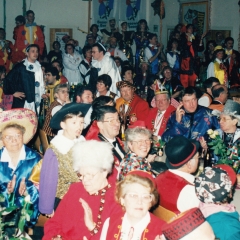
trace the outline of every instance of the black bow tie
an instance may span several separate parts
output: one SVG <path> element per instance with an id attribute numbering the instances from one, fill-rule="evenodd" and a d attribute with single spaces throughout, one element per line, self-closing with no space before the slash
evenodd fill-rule
<path id="1" fill-rule="evenodd" d="M 116 142 L 118 141 L 115 141 L 111 143 L 114 145 L 112 146 L 116 147 L 118 143 Z"/>

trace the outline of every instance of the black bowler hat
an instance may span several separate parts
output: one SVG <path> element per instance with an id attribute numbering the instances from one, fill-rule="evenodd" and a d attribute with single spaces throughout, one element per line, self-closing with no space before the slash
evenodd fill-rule
<path id="1" fill-rule="evenodd" d="M 60 123 L 66 115 L 72 113 L 80 112 L 82 113 L 82 117 L 84 117 L 88 111 L 91 106 L 91 104 L 77 103 L 68 103 L 70 104 L 65 104 L 59 111 L 55 113 L 51 119 L 50 124 L 50 128 L 55 129 L 61 129 Z"/>
<path id="2" fill-rule="evenodd" d="M 174 136 L 166 145 L 166 146 L 165 150 L 167 158 L 166 159 L 166 164 L 169 169 L 177 169 L 179 168 L 189 161 L 198 151 L 200 144 L 196 141 L 192 139 L 188 139 L 182 136 Z"/>

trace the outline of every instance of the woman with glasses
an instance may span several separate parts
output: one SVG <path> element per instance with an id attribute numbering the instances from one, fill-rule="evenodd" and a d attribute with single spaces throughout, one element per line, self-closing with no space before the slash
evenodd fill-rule
<path id="1" fill-rule="evenodd" d="M 112 148 L 109 143 L 92 140 L 76 144 L 73 148 L 73 168 L 76 172 L 81 182 L 71 184 L 69 189 L 59 205 L 54 215 L 54 217 L 47 221 L 44 227 L 44 235 L 43 240 L 47 240 L 51 239 L 55 240 L 62 239 L 83 239 L 84 236 L 88 239 L 99 239 L 103 223 L 108 217 L 121 212 L 121 209 L 115 201 L 114 196 L 115 186 L 110 185 L 107 179 L 108 174 L 112 172 L 113 160 Z"/>
<path id="2" fill-rule="evenodd" d="M 150 150 L 152 141 L 151 139 L 152 135 L 150 131 L 145 127 L 145 123 L 142 121 L 136 121 L 135 124 L 129 126 L 125 133 L 127 150 L 128 150 L 126 155 L 123 160 L 120 164 L 120 167 L 119 180 L 123 180 L 127 173 L 133 170 L 145 170 L 143 171 L 151 172 L 151 166 L 149 162 L 154 160 L 153 159 L 149 159 L 146 158 Z M 152 155 L 152 158 L 156 156 Z"/>
<path id="3" fill-rule="evenodd" d="M 144 171 L 135 170 L 130 172 L 126 175 L 125 179 L 117 184 L 116 195 L 116 199 L 118 203 L 122 206 L 123 212 L 122 214 L 114 215 L 110 215 L 108 219 L 104 223 L 101 235 L 100 240 L 110 239 L 119 240 L 125 240 L 132 239 L 130 240 L 151 239 L 160 239 L 160 235 L 162 235 L 161 228 L 165 222 L 160 219 L 149 213 L 149 209 L 157 203 L 158 199 L 158 195 L 155 182 L 152 176 L 148 173 Z"/>
<path id="4" fill-rule="evenodd" d="M 0 187 L 0 193 L 5 198 L 5 202 L 1 202 L 1 207 L 6 207 L 17 206 L 18 209 L 24 206 L 24 197 L 30 194 L 30 200 L 33 205 L 33 212 L 30 219 L 25 224 L 26 227 L 31 228 L 36 224 L 38 216 L 38 200 L 39 194 L 37 189 L 31 176 L 32 170 L 40 164 L 41 156 L 33 150 L 29 148 L 25 145 L 31 140 L 35 133 L 37 128 L 37 117 L 35 113 L 30 110 L 21 108 L 2 112 L 0 114 Z M 10 236 L 14 235 L 16 229 L 14 225 L 8 228 Z M 12 203 L 10 199 L 14 200 Z M 6 228 L 3 230 L 7 231 Z"/>

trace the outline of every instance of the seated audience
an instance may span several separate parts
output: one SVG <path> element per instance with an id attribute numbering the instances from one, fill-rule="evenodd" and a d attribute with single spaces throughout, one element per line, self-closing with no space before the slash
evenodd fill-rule
<path id="1" fill-rule="evenodd" d="M 167 157 L 166 160 L 166 164 L 169 170 L 166 171 L 158 175 L 156 179 L 157 187 L 160 198 L 159 205 L 177 214 L 198 206 L 200 202 L 195 193 L 194 180 L 195 178 L 192 174 L 196 172 L 198 168 L 199 159 L 199 155 L 198 151 L 200 144 L 196 141 L 187 139 L 183 136 L 177 136 L 173 138 L 166 144 L 165 151 Z"/>
<path id="2" fill-rule="evenodd" d="M 53 50 L 52 50 L 48 53 L 47 58 L 49 63 L 52 63 L 52 61 L 57 60 L 61 62 L 62 62 L 62 51 L 60 49 L 61 46 L 59 42 L 58 41 L 54 41 L 52 45 Z"/>
<path id="3" fill-rule="evenodd" d="M 44 235 L 43 240 L 56 239 L 83 239 L 85 236 L 88 240 L 92 237 L 99 239 L 103 224 L 108 217 L 121 212 L 120 208 L 115 201 L 114 194 L 115 186 L 110 184 L 107 179 L 108 174 L 111 173 L 112 169 L 113 159 L 111 145 L 103 142 L 91 141 L 85 141 L 87 142 L 77 143 L 73 148 L 72 170 L 79 178 L 81 182 L 72 183 L 62 200 L 53 218 L 46 222 L 44 228 Z"/>
<path id="4" fill-rule="evenodd" d="M 121 73 L 121 78 L 122 76 L 123 81 L 128 81 L 133 84 L 133 70 L 132 66 L 128 65 L 124 65 L 126 66 L 123 66 Z"/>
<path id="5" fill-rule="evenodd" d="M 215 236 L 211 227 L 209 224 L 205 219 L 199 208 L 193 208 L 187 211 L 186 211 L 170 221 L 164 225 L 163 224 L 162 231 L 164 236 L 161 236 L 160 240 L 174 240 L 172 239 L 181 240 L 215 240 Z"/>
<path id="6" fill-rule="evenodd" d="M 91 89 L 86 86 L 78 86 L 75 93 L 75 97 L 76 103 L 82 103 L 91 104 L 93 101 L 93 94 L 91 90 Z"/>
<path id="7" fill-rule="evenodd" d="M 134 170 L 143 170 L 149 172 L 151 175 L 151 166 L 149 162 L 149 159 L 147 159 L 147 156 L 151 147 L 151 142 L 152 142 L 151 138 L 152 136 L 151 132 L 147 129 L 146 130 L 145 123 L 142 121 L 137 121 L 132 125 L 130 125 L 128 129 L 125 132 L 126 143 L 126 147 L 128 150 L 123 160 L 120 164 L 119 180 L 123 180 L 128 173 Z"/>
<path id="8" fill-rule="evenodd" d="M 212 91 L 213 100 L 211 104 L 210 104 L 208 108 L 215 110 L 223 111 L 223 109 L 228 97 L 228 90 L 226 86 L 218 84 L 218 85 L 212 87 L 211 91 Z"/>
<path id="9" fill-rule="evenodd" d="M 90 81 L 91 66 L 92 56 L 92 51 L 90 46 L 85 46 L 82 50 L 84 58 L 81 62 L 79 66 L 80 73 L 81 75 L 81 79 L 80 83 L 84 85 L 88 85 Z"/>
<path id="10" fill-rule="evenodd" d="M 82 58 L 80 54 L 76 51 L 73 50 L 75 50 L 75 46 L 72 44 L 66 44 L 65 47 L 65 52 L 63 55 L 63 64 L 64 68 L 63 73 L 66 77 L 67 78 L 70 85 L 80 83 L 81 77 L 80 79 L 80 75 L 79 66 L 82 60 Z"/>
<path id="11" fill-rule="evenodd" d="M 59 130 L 57 135 L 51 140 L 50 146 L 46 151 L 44 156 L 43 161 L 40 178 L 39 201 L 39 211 L 49 217 L 53 217 L 54 211 L 63 197 L 69 189 L 69 183 L 78 182 L 78 178 L 73 168 L 72 161 L 72 155 L 71 149 L 76 142 L 86 141 L 85 139 L 81 134 L 83 128 L 84 122 L 84 116 L 87 112 L 90 106 L 91 105 L 85 104 L 81 104 L 71 103 L 63 106 L 52 118 L 50 122 L 50 128 Z"/>
<path id="12" fill-rule="evenodd" d="M 126 126 L 128 120 L 130 124 L 131 124 L 138 120 L 144 121 L 149 111 L 148 103 L 135 94 L 136 89 L 134 85 L 127 81 L 122 81 L 117 84 L 117 86 L 121 94 L 121 98 L 117 99 L 116 103 L 116 107 L 122 120 Z"/>
<path id="13" fill-rule="evenodd" d="M 212 102 L 213 101 L 212 90 L 211 90 L 213 86 L 214 86 L 221 83 L 219 81 L 218 79 L 214 77 L 211 77 L 209 78 L 203 82 L 203 87 L 205 91 L 204 93 L 198 101 L 198 104 L 205 107 L 209 107 L 209 106 Z"/>
<path id="14" fill-rule="evenodd" d="M 54 100 L 51 104 L 47 111 L 42 129 L 46 134 L 48 138 L 49 142 L 56 134 L 56 132 L 51 128 L 50 127 L 50 122 L 52 117 L 55 113 L 61 109 L 61 107 L 67 103 L 69 103 L 69 88 L 67 84 L 57 84 L 59 85 L 55 86 L 53 94 L 54 94 Z"/>
<path id="15" fill-rule="evenodd" d="M 169 141 L 173 137 L 179 135 L 183 136 L 190 139 L 195 139 L 202 142 L 202 137 L 206 135 L 208 129 L 219 129 L 219 124 L 216 117 L 211 115 L 211 111 L 207 108 L 198 105 L 197 98 L 196 94 L 197 94 L 196 90 L 192 87 L 188 87 L 181 91 L 179 98 L 180 104 L 177 108 L 175 113 L 172 114 L 168 121 L 166 130 L 163 134 L 162 137 L 165 142 Z"/>
<path id="16" fill-rule="evenodd" d="M 112 80 L 110 76 L 106 74 L 102 74 L 104 75 L 100 75 L 97 80 L 97 84 L 96 86 L 97 90 L 96 97 L 103 96 L 108 96 L 112 97 L 115 101 L 120 97 L 116 96 L 118 95 L 114 93 L 109 90 L 110 89 L 112 84 Z"/>
<path id="17" fill-rule="evenodd" d="M 229 201 L 232 197 L 233 191 L 233 187 L 236 181 L 236 174 L 232 168 L 228 165 L 220 164 L 213 167 L 206 167 L 202 173 L 195 179 L 195 184 L 196 194 L 200 201 L 200 209 L 207 221 L 211 226 L 214 232 L 216 238 L 223 240 L 236 240 L 240 239 L 240 230 L 239 213 L 235 209 L 234 205 L 229 203 Z"/>
<path id="18" fill-rule="evenodd" d="M 61 83 L 68 83 L 68 81 L 66 77 L 62 74 L 62 70 L 63 68 L 62 63 L 57 60 L 53 60 L 51 63 L 52 67 L 56 67 L 59 73 Z"/>
<path id="19" fill-rule="evenodd" d="M 36 170 L 35 174 L 39 174 L 41 156 L 35 151 L 25 145 L 32 139 L 36 131 L 38 122 L 36 114 L 30 110 L 21 108 L 23 109 L 17 109 L 1 112 L 0 117 L 0 173 L 0 194 L 4 197 L 4 201 L 1 200 L 1 207 L 13 207 L 13 203 L 18 208 L 24 207 L 24 197 L 29 196 L 32 204 L 32 214 L 30 217 L 24 224 L 26 228 L 33 228 L 37 221 L 39 213 L 38 210 L 38 204 L 39 194 L 36 186 L 39 182 L 35 182 L 36 178 L 31 174 L 34 168 Z M 13 227 L 9 226 L 4 230 L 9 232 L 9 236 L 15 233 L 15 228 L 13 223 Z"/>
<path id="20" fill-rule="evenodd" d="M 155 181 L 147 172 L 136 170 L 128 173 L 125 179 L 117 184 L 116 195 L 117 202 L 121 205 L 124 210 L 121 214 L 116 215 L 110 215 L 106 220 L 103 226 L 101 236 L 99 240 L 112 239 L 116 236 L 118 237 L 115 239 L 155 239 L 157 236 L 159 238 L 162 233 L 161 228 L 163 226 L 164 222 L 149 212 L 149 209 L 154 206 L 157 202 L 158 198 Z"/>
<path id="21" fill-rule="evenodd" d="M 177 109 L 171 105 L 171 100 L 168 91 L 163 91 L 157 90 L 159 91 L 155 91 L 155 99 L 156 107 L 150 109 L 145 121 L 146 125 L 147 128 L 152 131 L 153 137 L 154 135 L 155 140 L 162 136 L 162 135 L 166 129 L 168 120 L 171 115 L 171 114 Z"/>

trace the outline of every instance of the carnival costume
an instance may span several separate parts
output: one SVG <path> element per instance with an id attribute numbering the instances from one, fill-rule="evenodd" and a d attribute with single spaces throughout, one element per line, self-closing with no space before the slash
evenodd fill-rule
<path id="1" fill-rule="evenodd" d="M 168 53 L 167 51 L 167 60 L 169 64 L 172 69 L 172 73 L 175 78 L 179 79 L 180 69 L 181 71 L 180 66 L 180 53 L 178 52 L 169 51 Z"/>
<path id="2" fill-rule="evenodd" d="M 0 40 L 0 65 L 3 65 L 6 69 L 7 74 L 12 68 L 12 66 L 11 55 L 14 50 L 14 47 L 11 41 L 5 40 Z"/>

